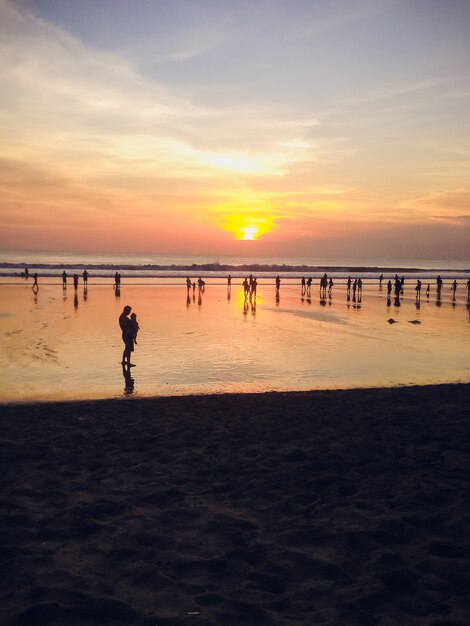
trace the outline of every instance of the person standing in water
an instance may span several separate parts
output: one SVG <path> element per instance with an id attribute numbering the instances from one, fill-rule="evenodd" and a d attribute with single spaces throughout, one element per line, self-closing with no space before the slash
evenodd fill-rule
<path id="1" fill-rule="evenodd" d="M 67 279 L 67 274 L 65 270 L 62 273 L 62 283 L 64 288 L 66 287 Z"/>
<path id="2" fill-rule="evenodd" d="M 78 288 L 79 277 L 78 274 L 74 274 L 73 279 L 74 289 L 77 290 Z"/>
<path id="3" fill-rule="evenodd" d="M 88 273 L 86 269 L 85 269 L 82 274 L 83 280 L 84 285 L 87 285 L 88 281 Z"/>
<path id="4" fill-rule="evenodd" d="M 122 333 L 122 339 L 124 343 L 124 347 L 121 364 L 124 366 L 130 367 L 135 366 L 130 363 L 130 356 L 134 349 L 135 329 L 129 317 L 133 307 L 126 305 L 119 317 L 119 323 Z"/>

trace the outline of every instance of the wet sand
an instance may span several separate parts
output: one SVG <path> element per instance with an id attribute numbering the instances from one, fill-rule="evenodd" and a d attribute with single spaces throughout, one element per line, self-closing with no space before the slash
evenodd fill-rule
<path id="1" fill-rule="evenodd" d="M 132 624 L 141 626 L 304 624 L 454 626 L 468 624 L 470 575 L 468 469 L 470 465 L 468 384 L 390 389 L 179 397 L 4 406 L 0 439 L 2 465 L 1 530 L 2 624 L 8 626 Z"/>

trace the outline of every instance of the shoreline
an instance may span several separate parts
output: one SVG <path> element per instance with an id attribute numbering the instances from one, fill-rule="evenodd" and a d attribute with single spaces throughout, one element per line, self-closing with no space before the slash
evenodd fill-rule
<path id="1" fill-rule="evenodd" d="M 221 626 L 300 625 L 320 623 L 329 626 L 464 626 L 469 609 L 470 551 L 468 528 L 469 384 L 442 385 L 307 392 L 282 392 L 123 399 L 4 406 L 0 444 L 2 462 L 0 516 L 2 601 L 5 626 L 61 625 L 100 626 L 105 623 L 123 623 L 135 626 Z"/>
<path id="2" fill-rule="evenodd" d="M 247 399 L 274 396 L 306 396 L 328 394 L 348 394 L 372 392 L 385 393 L 396 390 L 412 389 L 433 391 L 437 388 L 449 389 L 456 388 L 468 388 L 470 400 L 470 382 L 455 381 L 457 382 L 439 382 L 427 384 L 403 384 L 384 386 L 363 386 L 329 389 L 291 390 L 279 391 L 275 390 L 250 392 L 190 393 L 167 395 L 140 395 L 136 393 L 127 395 L 123 394 L 116 396 L 97 398 L 58 399 L 54 400 L 48 399 L 0 401 L 0 408 L 13 408 L 17 407 L 26 408 L 43 407 L 48 406 L 52 408 L 65 408 L 73 405 L 90 407 L 96 404 L 99 409 L 103 404 L 126 403 L 137 403 L 141 402 L 150 403 L 171 400 L 189 400 L 199 398 L 211 398 L 224 399 L 228 401 L 234 401 L 241 397 Z"/>

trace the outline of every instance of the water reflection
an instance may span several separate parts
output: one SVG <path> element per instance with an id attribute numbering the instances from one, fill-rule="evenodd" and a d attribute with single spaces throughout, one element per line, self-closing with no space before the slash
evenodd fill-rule
<path id="1" fill-rule="evenodd" d="M 134 393 L 135 384 L 135 380 L 131 374 L 131 368 L 126 365 L 122 364 L 122 372 L 124 379 L 125 383 L 124 390 L 124 395 L 130 395 Z"/>

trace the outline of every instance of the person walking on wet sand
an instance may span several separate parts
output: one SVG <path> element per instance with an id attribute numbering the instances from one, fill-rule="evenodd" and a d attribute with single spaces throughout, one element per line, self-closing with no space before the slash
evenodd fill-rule
<path id="1" fill-rule="evenodd" d="M 331 278 L 330 277 L 328 284 L 328 295 L 331 300 L 332 297 L 332 289 L 334 285 L 333 279 Z"/>
<path id="2" fill-rule="evenodd" d="M 416 300 L 418 301 L 420 300 L 422 283 L 419 279 L 417 279 L 417 283 L 415 288 L 416 294 Z"/>
<path id="3" fill-rule="evenodd" d="M 192 285 L 191 278 L 188 276 L 186 279 L 186 284 L 188 295 Z"/>
<path id="4" fill-rule="evenodd" d="M 302 296 L 305 295 L 305 290 L 306 284 L 305 277 L 302 277 L 301 280 L 301 294 Z"/>
<path id="5" fill-rule="evenodd" d="M 88 273 L 86 269 L 85 269 L 82 274 L 83 280 L 84 285 L 87 285 L 88 281 Z"/>
<path id="6" fill-rule="evenodd" d="M 392 283 L 391 279 L 389 279 L 387 285 L 387 294 L 389 297 L 392 291 Z"/>
<path id="7" fill-rule="evenodd" d="M 351 291 L 351 287 L 352 281 L 350 276 L 348 276 L 347 283 L 347 296 L 349 299 Z"/>
<path id="8" fill-rule="evenodd" d="M 440 291 L 441 293 L 443 281 L 440 275 L 438 275 L 436 280 L 437 286 L 437 291 L 439 297 L 440 295 Z"/>
<path id="9" fill-rule="evenodd" d="M 276 290 L 278 293 L 280 289 L 281 280 L 279 275 L 277 275 L 275 280 L 275 284 Z"/>
<path id="10" fill-rule="evenodd" d="M 458 284 L 456 280 L 454 280 L 452 284 L 451 289 L 453 295 L 453 299 L 455 302 L 456 296 L 456 291 Z"/>
<path id="11" fill-rule="evenodd" d="M 134 349 L 134 327 L 129 317 L 128 317 L 132 309 L 130 306 L 126 305 L 123 310 L 119 318 L 119 323 L 122 333 L 122 339 L 124 343 L 124 347 L 121 365 L 131 367 L 134 365 L 130 363 L 130 356 Z"/>
<path id="12" fill-rule="evenodd" d="M 78 288 L 79 277 L 78 274 L 74 274 L 73 276 L 73 280 L 74 288 L 76 291 Z"/>
<path id="13" fill-rule="evenodd" d="M 62 273 L 62 281 L 63 287 L 66 287 L 67 279 L 67 274 L 65 270 Z"/>
<path id="14" fill-rule="evenodd" d="M 379 277 L 379 285 L 380 289 L 382 288 L 382 284 L 384 277 L 383 272 Z"/>
<path id="15" fill-rule="evenodd" d="M 38 289 L 39 291 L 38 279 L 38 275 L 36 272 L 33 277 L 34 282 L 33 283 L 32 289 L 37 295 Z"/>
<path id="16" fill-rule="evenodd" d="M 227 286 L 230 290 L 231 286 L 232 278 L 230 274 L 229 274 L 227 278 Z"/>

